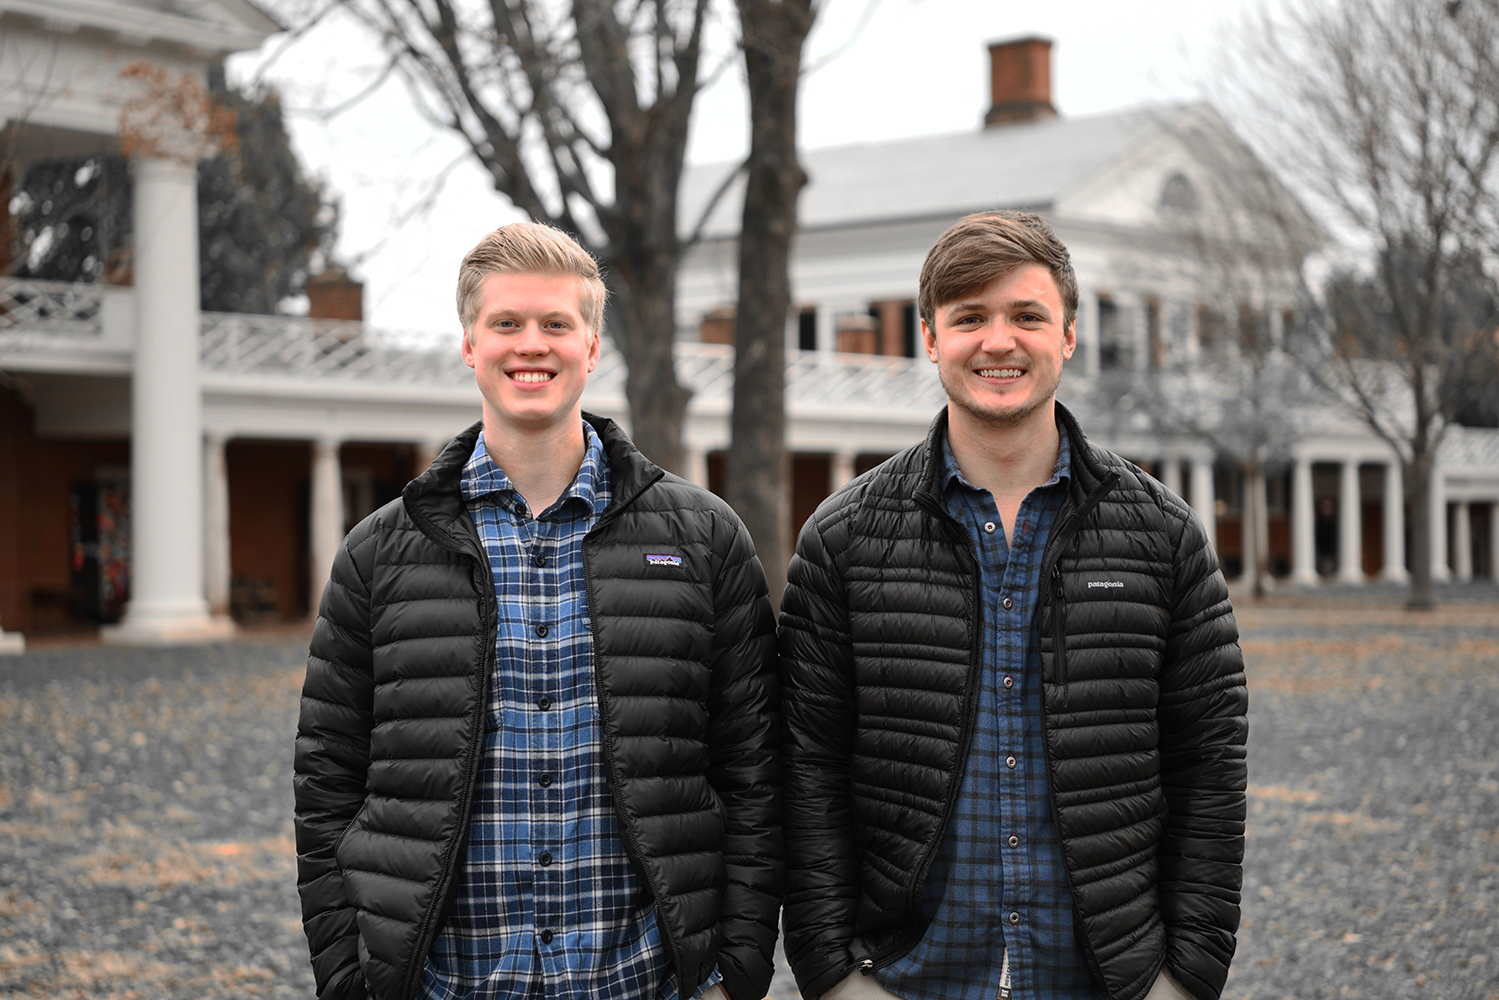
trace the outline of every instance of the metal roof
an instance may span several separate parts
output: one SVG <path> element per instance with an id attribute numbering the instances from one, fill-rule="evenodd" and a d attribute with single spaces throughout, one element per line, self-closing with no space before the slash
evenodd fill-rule
<path id="1" fill-rule="evenodd" d="M 1198 106 L 1174 104 L 1149 106 L 1076 118 L 1057 118 L 921 138 L 804 151 L 801 159 L 810 179 L 799 200 L 799 226 L 803 230 L 905 219 L 956 215 L 992 207 L 1047 208 L 1115 164 L 1164 123 Z M 709 199 L 739 163 L 714 163 L 691 168 L 684 176 L 680 216 L 684 233 L 691 233 Z M 703 231 L 706 238 L 731 237 L 738 232 L 744 185 L 740 176 L 720 200 Z"/>

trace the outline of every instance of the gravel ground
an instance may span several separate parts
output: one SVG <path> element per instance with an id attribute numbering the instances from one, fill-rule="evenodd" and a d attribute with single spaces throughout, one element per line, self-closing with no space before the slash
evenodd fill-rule
<path id="1" fill-rule="evenodd" d="M 0 994 L 34 997 L 178 998 L 311 997 L 294 883 L 289 757 L 305 647 L 284 637 L 195 649 L 119 650 L 96 647 L 45 649 L 0 661 Z M 1444 608 L 1420 616 L 1400 609 L 1398 592 L 1378 587 L 1239 603 L 1251 688 L 1250 816 L 1243 929 L 1226 996 L 1235 1000 L 1408 997 L 1499 1000 L 1499 589 L 1450 588 Z M 784 974 L 771 990 L 778 1000 L 797 995 Z"/>

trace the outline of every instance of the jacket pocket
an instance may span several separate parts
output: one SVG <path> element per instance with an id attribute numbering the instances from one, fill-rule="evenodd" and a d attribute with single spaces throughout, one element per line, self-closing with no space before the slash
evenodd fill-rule
<path id="1" fill-rule="evenodd" d="M 335 841 L 333 848 L 333 857 L 336 865 L 341 873 L 345 867 L 341 854 L 344 843 L 349 834 L 361 821 L 365 815 L 369 805 L 368 796 L 356 814 L 346 826 Z"/>

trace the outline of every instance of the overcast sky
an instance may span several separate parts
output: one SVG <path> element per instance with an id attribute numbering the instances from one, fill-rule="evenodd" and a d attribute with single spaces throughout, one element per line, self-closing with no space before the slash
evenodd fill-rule
<path id="1" fill-rule="evenodd" d="M 1062 115 L 1079 116 L 1155 101 L 1197 98 L 1225 34 L 1260 0 L 1149 0 L 1131 5 L 1114 0 L 830 0 L 809 43 L 809 64 L 824 63 L 803 82 L 799 128 L 802 145 L 811 148 L 977 129 L 989 104 L 987 41 L 1033 34 L 1053 39 L 1053 100 Z M 370 82 L 382 59 L 360 27 L 334 19 L 289 46 L 274 37 L 261 52 L 235 57 L 230 74 L 241 80 L 258 71 L 280 87 L 302 161 L 340 197 L 344 211 L 339 249 L 366 283 L 366 319 L 376 326 L 437 334 L 458 331 L 453 302 L 457 263 L 483 233 L 517 216 L 453 137 L 433 127 L 416 113 L 405 85 L 394 76 L 370 96 L 330 119 L 315 112 L 335 108 Z M 689 160 L 706 163 L 742 156 L 747 146 L 747 120 L 741 75 L 736 67 L 700 96 L 694 114 Z M 417 204 L 438 176 L 446 180 L 427 211 Z"/>

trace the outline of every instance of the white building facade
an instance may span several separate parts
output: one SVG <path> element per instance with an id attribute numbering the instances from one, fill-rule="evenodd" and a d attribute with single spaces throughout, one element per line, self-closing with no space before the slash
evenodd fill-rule
<path id="1" fill-rule="evenodd" d="M 235 617 L 304 615 L 313 609 L 340 537 L 354 522 L 391 496 L 480 411 L 478 392 L 457 348 L 427 349 L 351 322 L 198 312 L 195 187 L 192 163 L 148 154 L 137 162 L 134 286 L 71 285 L 0 278 L 0 624 L 33 632 L 103 620 L 105 639 L 118 642 L 198 641 L 228 635 Z M 933 366 L 919 352 L 913 303 L 921 261 L 939 233 L 969 210 L 1022 206 L 1046 213 L 1072 250 L 1082 289 L 1078 350 L 1061 393 L 1099 442 L 1146 465 L 1200 512 L 1234 572 L 1255 574 L 1240 546 L 1243 484 L 1200 438 L 1156 435 L 1126 417 L 1104 415 L 1092 398 L 1108 372 L 1147 371 L 1164 357 L 1203 349 L 1195 286 L 1172 255 L 1142 252 L 1157 237 L 1162 204 L 1188 197 L 1202 164 L 1179 139 L 1182 121 L 1214 120 L 1205 108 L 1134 111 L 1069 121 L 1048 113 L 1044 42 L 1031 39 L 996 48 L 996 81 L 1009 57 L 1029 67 L 1027 90 L 996 94 L 992 126 L 964 135 L 812 153 L 792 269 L 796 306 L 788 320 L 788 450 L 793 453 L 793 528 L 835 487 L 921 437 L 945 400 Z M 33 60 L 0 60 L 0 71 L 16 75 L 0 106 L 20 160 L 112 148 L 125 90 L 118 73 L 135 58 L 196 75 L 229 52 L 258 45 L 277 26 L 240 0 L 212 0 L 188 16 L 98 2 L 33 7 L 0 0 L 0 19 L 15 40 L 30 31 L 79 82 L 61 94 Z M 1404 578 L 1406 504 L 1394 455 L 1357 423 L 1323 408 L 1267 483 L 1263 516 L 1276 571 L 1296 583 Z M 680 276 L 678 375 L 694 392 L 684 431 L 691 479 L 714 487 L 729 440 L 733 348 L 701 338 L 735 298 L 733 196 L 716 213 Z M 1454 428 L 1441 456 L 1438 576 L 1493 575 L 1498 564 L 1499 434 Z M 621 358 L 607 350 L 584 399 L 586 408 L 628 424 Z M 684 189 L 686 219 L 727 168 L 698 168 Z M 7 631 L 0 648 L 20 645 Z"/>

